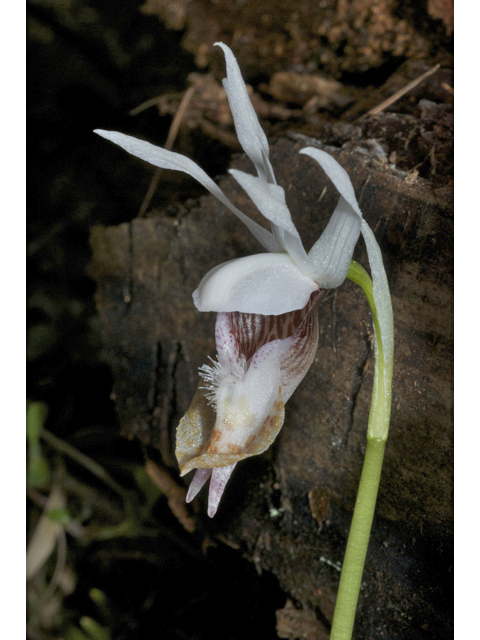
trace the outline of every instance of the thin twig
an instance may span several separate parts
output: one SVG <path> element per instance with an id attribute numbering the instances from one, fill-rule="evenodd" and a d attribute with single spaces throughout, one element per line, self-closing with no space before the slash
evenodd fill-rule
<path id="1" fill-rule="evenodd" d="M 36 505 L 43 510 L 46 506 L 48 498 L 35 489 L 28 486 L 26 492 L 28 498 Z"/>
<path id="2" fill-rule="evenodd" d="M 194 531 L 196 526 L 196 520 L 188 514 L 185 501 L 186 491 L 184 487 L 180 487 L 171 477 L 168 472 L 157 465 L 152 460 L 147 460 L 145 467 L 147 473 L 155 485 L 164 493 L 167 498 L 168 504 L 172 512 L 177 518 L 184 528 L 190 533 Z"/>
<path id="3" fill-rule="evenodd" d="M 441 86 L 445 90 L 451 95 L 453 96 L 454 94 L 454 90 L 448 83 L 444 82 L 443 82 Z"/>
<path id="4" fill-rule="evenodd" d="M 365 114 L 367 116 L 372 115 L 376 115 L 394 103 L 404 95 L 408 92 L 414 88 L 424 80 L 435 73 L 439 69 L 441 65 L 437 63 L 437 65 L 420 76 L 395 93 L 383 102 L 377 106 L 370 110 Z"/>
<path id="5" fill-rule="evenodd" d="M 171 150 L 175 141 L 179 128 L 187 107 L 195 91 L 195 87 L 191 86 L 186 91 L 181 101 L 171 124 L 164 149 Z M 141 206 L 137 218 L 143 218 L 156 190 L 163 169 L 156 169 L 153 176 L 146 194 Z"/>
<path id="6" fill-rule="evenodd" d="M 146 101 L 142 103 L 130 111 L 129 114 L 131 116 L 135 116 L 144 111 L 154 106 L 158 105 L 161 99 L 167 100 L 178 97 L 182 94 L 177 92 L 175 93 L 157 96 Z"/>

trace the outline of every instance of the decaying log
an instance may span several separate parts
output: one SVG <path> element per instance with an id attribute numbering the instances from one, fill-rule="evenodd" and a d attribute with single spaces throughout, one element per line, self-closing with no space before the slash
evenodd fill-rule
<path id="1" fill-rule="evenodd" d="M 448 45 L 447 32 L 450 37 L 453 27 L 452 0 L 429 0 L 427 7 L 411 0 L 405 0 L 400 4 L 392 0 L 322 0 L 321 5 L 310 0 L 297 0 L 294 7 L 288 0 L 265 0 L 261 3 L 247 1 L 238 4 L 232 24 L 232 5 L 227 2 L 203 0 L 146 0 L 142 7 L 143 13 L 156 16 L 171 29 L 184 30 L 183 47 L 192 53 L 199 69 L 216 63 L 212 58 L 211 42 L 222 41 L 235 45 L 235 49 L 242 62 L 241 67 L 249 73 L 251 69 L 270 75 L 274 72 L 298 65 L 320 64 L 324 72 L 337 77 L 343 72 L 358 73 L 382 67 L 389 58 L 425 58 L 436 54 L 440 46 Z"/>
<path id="2" fill-rule="evenodd" d="M 451 637 L 451 618 L 449 608 L 452 518 L 452 211 L 450 187 L 399 170 L 373 145 L 358 141 L 341 150 L 298 135 L 293 139 L 278 139 L 272 143 L 271 158 L 279 184 L 283 185 L 292 215 L 307 249 L 319 238 L 339 195 L 317 165 L 297 152 L 307 144 L 325 148 L 340 161 L 352 178 L 360 205 L 382 249 L 391 288 L 395 321 L 395 364 L 391 429 L 357 618 L 356 639 L 393 638 L 400 640 Z M 265 455 L 240 463 L 233 475 L 214 521 L 206 523 L 212 533 L 235 545 L 261 569 L 274 572 L 286 593 L 304 610 L 316 612 L 317 623 L 306 613 L 278 617 L 292 635 L 291 620 L 309 620 L 309 638 L 318 624 L 328 631 L 363 458 L 373 375 L 372 331 L 369 313 L 362 292 L 350 281 L 329 293 L 320 304 L 320 343 L 313 367 L 286 407 L 286 420 L 278 440 Z M 197 313 L 190 296 L 205 273 L 218 263 L 262 250 L 237 219 L 210 195 L 197 205 L 179 206 L 175 218 L 164 214 L 115 227 L 92 229 L 93 259 L 89 270 L 97 283 L 97 301 L 108 358 L 114 377 L 114 396 L 122 432 L 159 450 L 164 466 L 176 474 L 174 447 L 175 428 L 193 396 L 198 380 L 197 370 L 214 351 L 214 314 Z M 256 210 L 232 178 L 224 178 L 220 185 L 239 209 L 259 220 Z M 235 167 L 252 172 L 249 160 L 242 156 L 233 162 Z M 361 242 L 354 257 L 365 266 L 369 265 Z"/>

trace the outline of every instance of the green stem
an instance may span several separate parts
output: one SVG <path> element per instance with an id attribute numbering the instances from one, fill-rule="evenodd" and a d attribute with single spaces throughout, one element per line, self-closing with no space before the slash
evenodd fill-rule
<path id="1" fill-rule="evenodd" d="M 368 439 L 364 463 L 353 517 L 341 574 L 330 640 L 350 640 L 352 633 L 363 572 L 375 507 L 379 484 L 386 440 Z"/>
<path id="2" fill-rule="evenodd" d="M 373 284 L 366 271 L 353 260 L 347 277 L 361 286 L 370 305 L 375 331 L 375 373 L 368 427 L 366 453 L 344 559 L 335 609 L 330 640 L 351 640 L 356 611 L 377 497 L 390 418 L 392 370 L 392 358 L 385 359 L 379 320 L 375 303 Z"/>

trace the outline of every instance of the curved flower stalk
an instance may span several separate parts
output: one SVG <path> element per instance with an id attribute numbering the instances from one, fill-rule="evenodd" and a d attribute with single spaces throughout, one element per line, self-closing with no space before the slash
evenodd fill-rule
<path id="1" fill-rule="evenodd" d="M 362 230 L 362 215 L 348 174 L 330 154 L 310 146 L 299 151 L 317 161 L 340 193 L 339 201 L 321 237 L 307 253 L 287 207 L 283 188 L 277 184 L 269 158 L 268 143 L 251 103 L 235 57 L 226 45 L 218 43 L 226 57 L 227 78 L 223 80 L 240 143 L 256 168 L 256 176 L 232 168 L 231 173 L 270 224 L 270 230 L 259 225 L 238 210 L 200 167 L 186 157 L 120 133 L 96 130 L 98 134 L 116 143 L 132 154 L 160 168 L 183 171 L 197 180 L 243 222 L 267 252 L 237 259 L 217 266 L 207 273 L 193 294 L 193 301 L 198 311 L 213 311 L 218 313 L 215 331 L 217 360 L 200 368 L 201 382 L 190 407 L 178 426 L 176 453 L 182 476 L 196 468 L 187 497 L 189 502 L 210 478 L 208 515 L 214 516 L 227 481 L 238 461 L 266 450 L 274 440 L 284 422 L 284 406 L 308 370 L 314 358 L 318 342 L 318 304 L 325 291 L 342 284 L 348 273 L 355 245 Z"/>

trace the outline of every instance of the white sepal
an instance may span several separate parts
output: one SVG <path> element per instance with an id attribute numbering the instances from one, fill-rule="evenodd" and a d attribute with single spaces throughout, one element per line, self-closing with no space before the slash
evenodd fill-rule
<path id="1" fill-rule="evenodd" d="M 161 148 L 142 140 L 116 132 L 106 131 L 96 129 L 95 133 L 115 143 L 131 154 L 159 168 L 181 171 L 188 174 L 195 179 L 228 208 L 242 221 L 261 244 L 269 251 L 273 252 L 282 250 L 271 233 L 249 218 L 234 206 L 212 179 L 192 160 L 180 154 Z"/>
<path id="2" fill-rule="evenodd" d="M 236 169 L 230 169 L 229 172 L 246 192 L 264 217 L 268 219 L 271 223 L 293 234 L 299 235 L 292 220 L 290 212 L 286 204 L 284 191 L 281 186 L 267 183 L 260 178 Z"/>
<path id="3" fill-rule="evenodd" d="M 394 335 L 393 313 L 390 292 L 381 251 L 373 233 L 366 221 L 362 221 L 362 233 L 366 245 L 373 285 L 373 294 L 381 336 L 385 369 L 393 369 Z M 388 388 L 384 391 L 386 396 L 391 395 L 391 378 L 388 382 L 388 376 L 385 376 Z M 375 343 L 377 349 L 378 338 Z"/>
<path id="4" fill-rule="evenodd" d="M 368 259 L 372 276 L 373 290 L 373 297 L 375 304 L 380 332 L 380 337 L 375 331 L 375 361 L 379 362 L 379 343 L 381 339 L 383 355 L 383 376 L 379 376 L 378 365 L 375 366 L 375 375 L 373 385 L 372 409 L 377 403 L 379 398 L 383 398 L 384 419 L 381 425 L 376 420 L 369 428 L 368 437 L 386 439 L 388 428 L 391 403 L 392 387 L 393 353 L 394 338 L 392 300 L 390 296 L 390 290 L 383 262 L 382 253 L 373 233 L 364 219 L 362 225 L 362 233 L 367 249 Z M 378 386 L 382 378 L 384 385 L 384 389 L 380 390 Z"/>
<path id="5" fill-rule="evenodd" d="M 255 313 L 265 315 L 278 315 L 305 307 L 312 292 L 318 289 L 318 285 L 310 278 L 301 273 L 295 264 L 286 253 L 270 253 L 249 256 L 227 262 L 212 269 L 203 279 L 193 295 L 195 305 L 199 311 L 232 312 Z"/>
<path id="6" fill-rule="evenodd" d="M 320 287 L 328 289 L 340 286 L 345 279 L 351 262 L 353 251 L 360 235 L 361 219 L 344 198 L 340 196 L 337 206 L 320 238 L 314 245 L 308 255 L 314 266 L 314 272 L 312 276 Z"/>
<path id="7" fill-rule="evenodd" d="M 186 502 L 188 503 L 192 501 L 203 487 L 210 477 L 212 473 L 212 469 L 203 468 L 197 470 L 193 477 L 188 490 L 186 498 Z"/>
<path id="8" fill-rule="evenodd" d="M 269 183 L 276 183 L 269 159 L 269 150 L 267 138 L 259 123 L 258 119 L 249 97 L 246 86 L 237 62 L 230 48 L 223 43 L 218 42 L 214 45 L 221 47 L 225 55 L 227 76 L 223 81 L 233 118 L 238 138 L 242 147 L 255 166 L 259 176 Z"/>
<path id="9" fill-rule="evenodd" d="M 305 250 L 299 234 L 294 224 L 289 210 L 286 203 L 284 189 L 279 185 L 267 183 L 260 178 L 232 168 L 229 172 L 242 187 L 265 218 L 269 220 L 273 226 L 273 233 L 278 243 L 282 245 L 283 250 L 287 252 L 301 271 L 306 275 L 311 276 L 314 270 Z"/>
<path id="10" fill-rule="evenodd" d="M 208 508 L 207 512 L 209 517 L 213 518 L 216 513 L 220 501 L 227 483 L 237 463 L 235 463 L 228 466 L 213 468 L 212 470 L 210 485 L 209 489 Z M 196 473 L 200 471 L 199 469 Z"/>
<path id="11" fill-rule="evenodd" d="M 307 155 L 317 161 L 338 190 L 340 194 L 350 205 L 361 219 L 362 215 L 357 201 L 352 183 L 348 174 L 342 166 L 330 155 L 324 151 L 311 147 L 305 147 L 298 153 Z"/>

